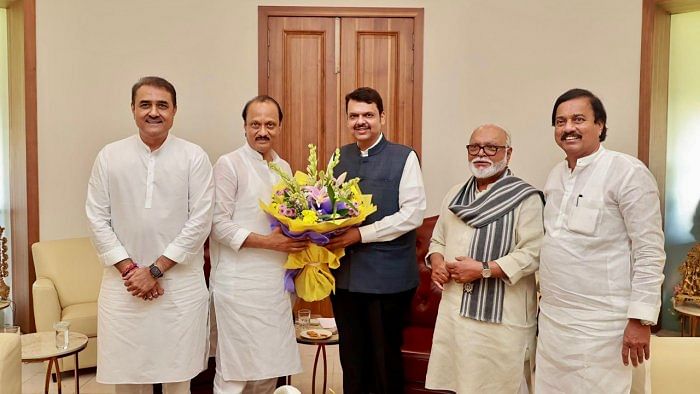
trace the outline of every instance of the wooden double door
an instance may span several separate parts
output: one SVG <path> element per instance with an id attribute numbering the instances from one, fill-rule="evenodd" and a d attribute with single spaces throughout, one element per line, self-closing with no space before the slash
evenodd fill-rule
<path id="1" fill-rule="evenodd" d="M 259 91 L 278 100 L 284 111 L 281 134 L 274 149 L 296 170 L 305 170 L 309 143 L 318 146 L 320 163 L 326 163 L 336 147 L 352 142 L 352 137 L 345 127 L 345 95 L 358 87 L 367 86 L 375 88 L 383 98 L 386 124 L 383 130 L 389 140 L 411 146 L 420 153 L 422 74 L 422 9 L 323 8 L 311 9 L 304 7 L 260 7 Z"/>

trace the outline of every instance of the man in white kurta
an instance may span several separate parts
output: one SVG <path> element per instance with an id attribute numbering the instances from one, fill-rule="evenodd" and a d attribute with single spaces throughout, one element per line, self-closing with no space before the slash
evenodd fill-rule
<path id="1" fill-rule="evenodd" d="M 432 279 L 443 291 L 436 322 L 426 381 L 426 388 L 453 391 L 459 393 L 495 393 L 516 394 L 523 380 L 523 368 L 527 349 L 534 344 L 537 307 L 536 301 L 535 272 L 538 266 L 539 248 L 543 234 L 542 215 L 543 203 L 539 192 L 512 176 L 507 167 L 512 151 L 506 131 L 494 125 L 484 125 L 474 130 L 468 147 L 470 166 L 474 175 L 469 181 L 452 187 L 443 201 L 426 259 L 433 271 Z M 475 187 L 474 205 L 486 198 L 495 198 L 492 192 L 508 193 L 504 183 L 509 181 L 520 190 L 503 203 L 509 205 L 507 216 L 514 223 L 507 234 L 494 235 L 503 238 L 504 253 L 494 260 L 482 262 L 467 257 L 473 243 L 484 241 L 475 237 L 476 228 L 468 223 L 454 210 L 455 198 L 462 191 Z M 472 286 L 488 277 L 504 284 L 500 318 L 489 314 L 470 314 L 465 308 L 477 290 Z"/>
<path id="2" fill-rule="evenodd" d="M 234 151 L 219 158 L 214 168 L 215 188 L 215 205 L 212 236 L 212 294 L 217 326 L 216 373 L 213 393 L 272 393 L 278 377 L 301 373 L 301 364 L 296 341 L 289 294 L 284 289 L 284 265 L 288 252 L 304 250 L 306 243 L 285 237 L 278 229 L 271 231 L 270 220 L 259 205 L 261 200 L 269 202 L 275 185 L 280 181 L 280 177 L 269 169 L 268 162 L 274 163 L 291 175 L 290 165 L 274 152 L 272 145 L 280 130 L 282 113 L 277 102 L 268 96 L 259 96 L 248 102 L 243 111 L 246 144 Z"/>
<path id="3" fill-rule="evenodd" d="M 164 383 L 164 392 L 188 393 L 190 379 L 206 368 L 208 345 L 208 294 L 203 275 L 203 244 L 210 230 L 213 205 L 213 182 L 210 162 L 205 152 L 198 146 L 169 134 L 176 108 L 175 91 L 170 83 L 158 77 L 147 77 L 140 80 L 132 91 L 132 107 L 139 134 L 108 144 L 99 152 L 92 171 L 87 192 L 86 210 L 96 249 L 105 267 L 98 302 L 98 341 L 97 382 L 116 385 L 117 392 L 150 392 L 153 383 Z"/>
<path id="4" fill-rule="evenodd" d="M 544 215 L 546 233 L 541 252 L 540 278 L 541 294 L 536 381 L 535 387 L 538 393 L 630 393 L 633 367 L 644 368 L 640 364 L 649 357 L 650 326 L 656 322 L 660 306 L 660 287 L 662 283 L 665 254 L 657 186 L 649 170 L 635 157 L 605 149 L 601 144 L 606 135 L 606 114 L 601 101 L 588 90 L 572 89 L 556 99 L 552 115 L 556 143 L 566 152 L 566 160 L 556 165 L 549 175 L 544 190 L 547 200 Z"/>

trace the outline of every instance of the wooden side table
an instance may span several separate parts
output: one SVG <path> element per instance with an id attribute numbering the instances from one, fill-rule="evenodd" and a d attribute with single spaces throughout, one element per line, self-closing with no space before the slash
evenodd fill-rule
<path id="1" fill-rule="evenodd" d="M 62 389 L 61 384 L 61 373 L 59 368 L 58 359 L 72 355 L 75 357 L 75 367 L 74 371 L 75 385 L 75 393 L 79 394 L 78 353 L 86 348 L 88 340 L 87 336 L 81 333 L 73 332 L 69 332 L 69 343 L 67 349 L 56 349 L 56 342 L 55 333 L 52 331 L 27 334 L 21 335 L 22 355 L 22 362 L 29 363 L 48 361 L 48 366 L 45 381 L 45 388 L 44 392 L 48 394 L 50 378 L 53 364 L 55 367 L 58 394 L 60 394 Z"/>
<path id="2" fill-rule="evenodd" d="M 325 347 L 331 345 L 337 345 L 339 342 L 339 335 L 336 331 L 331 337 L 324 339 L 308 339 L 300 335 L 302 330 L 297 326 L 295 326 L 296 330 L 296 340 L 298 344 L 313 345 L 317 346 L 312 373 L 312 389 L 311 394 L 315 394 L 317 368 L 320 354 L 322 355 L 323 365 L 323 380 L 322 393 L 327 393 L 327 356 Z M 287 376 L 287 384 L 291 384 L 291 376 Z"/>
<path id="3" fill-rule="evenodd" d="M 696 337 L 700 336 L 700 307 L 690 304 L 683 304 L 677 305 L 674 299 L 673 306 L 680 317 L 681 327 L 681 336 L 687 336 Z"/>

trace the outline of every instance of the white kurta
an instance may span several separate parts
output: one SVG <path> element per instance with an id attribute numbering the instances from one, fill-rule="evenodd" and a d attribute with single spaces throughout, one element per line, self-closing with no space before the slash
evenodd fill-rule
<path id="1" fill-rule="evenodd" d="M 544 191 L 547 198 L 544 219 L 546 233 L 541 252 L 540 274 L 541 298 L 537 357 L 536 390 L 540 393 L 629 393 L 633 368 L 623 366 L 621 355 L 623 333 L 629 318 L 656 321 L 660 306 L 660 287 L 662 283 L 665 255 L 657 186 L 650 172 L 640 161 L 628 155 L 606 150 L 601 146 L 597 152 L 579 160 L 571 172 L 563 161 L 550 172 Z"/>
<path id="2" fill-rule="evenodd" d="M 213 184 L 211 166 L 206 153 L 198 146 L 170 134 L 159 149 L 152 152 L 136 135 L 107 145 L 100 151 L 94 164 L 88 188 L 86 210 L 96 249 L 105 267 L 98 302 L 98 338 L 97 382 L 111 384 L 173 382 L 189 380 L 205 369 L 208 350 L 208 293 L 203 274 L 203 245 L 210 231 L 213 203 Z M 141 266 L 151 265 L 161 254 L 178 263 L 159 280 L 166 294 L 152 301 L 145 301 L 127 292 L 120 274 L 112 265 L 128 257 Z"/>
<path id="3" fill-rule="evenodd" d="M 251 232 L 264 235 L 270 233 L 270 221 L 259 205 L 260 200 L 269 202 L 273 187 L 280 178 L 270 170 L 260 154 L 246 144 L 240 148 L 219 158 L 214 168 L 216 191 L 213 229 L 212 256 L 212 295 L 215 311 L 218 336 L 217 343 L 217 360 L 225 380 L 249 381 L 296 374 L 302 371 L 295 335 L 289 294 L 284 289 L 284 280 L 286 253 L 256 248 L 240 248 Z M 287 172 L 291 173 L 289 165 L 275 154 L 274 162 Z"/>
<path id="4" fill-rule="evenodd" d="M 513 394 L 518 392 L 522 378 L 526 349 L 534 345 L 537 312 L 535 275 L 538 265 L 539 249 L 543 234 L 542 213 L 542 203 L 539 195 L 532 195 L 524 200 L 514 211 L 514 245 L 510 253 L 496 260 L 507 276 L 504 298 L 502 324 L 496 324 L 478 321 L 459 315 L 464 285 L 451 281 L 445 284 L 439 307 L 426 379 L 426 388 L 449 390 L 459 393 L 494 393 Z M 464 184 L 458 184 L 450 190 L 443 201 L 439 218 L 434 230 L 428 254 L 441 253 L 450 262 L 458 256 L 467 255 L 475 230 L 449 210 L 449 204 Z"/>

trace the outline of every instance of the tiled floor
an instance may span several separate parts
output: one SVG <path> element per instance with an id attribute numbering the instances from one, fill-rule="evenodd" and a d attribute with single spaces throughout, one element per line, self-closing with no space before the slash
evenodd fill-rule
<path id="1" fill-rule="evenodd" d="M 313 365 L 316 350 L 316 346 L 299 345 L 304 373 L 292 376 L 292 385 L 296 387 L 304 394 L 311 393 L 311 385 Z M 46 364 L 42 363 L 23 364 L 22 369 L 23 384 L 22 389 L 23 394 L 36 394 L 43 393 L 46 368 Z M 326 346 L 328 363 L 328 393 L 342 394 L 342 373 L 338 353 L 338 345 Z M 80 386 L 80 393 L 87 394 L 95 394 L 114 393 L 114 386 L 100 384 L 95 381 L 95 376 L 94 371 L 81 373 L 79 378 Z M 75 387 L 73 375 L 68 376 L 64 373 L 62 381 L 62 393 L 70 394 L 75 392 Z M 321 394 L 323 373 L 321 356 L 319 354 L 319 362 L 316 380 L 316 392 Z M 56 383 L 50 382 L 50 393 L 57 393 Z"/>

